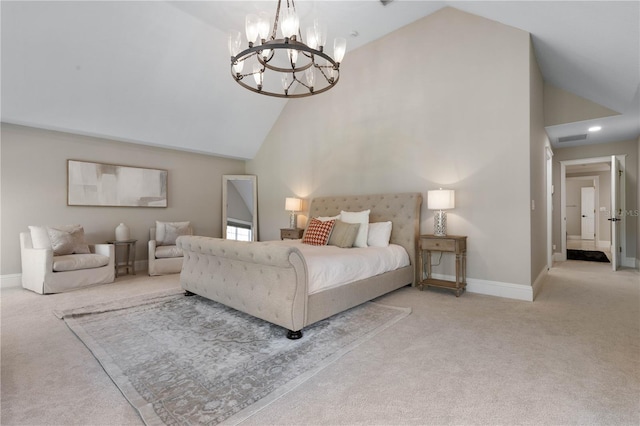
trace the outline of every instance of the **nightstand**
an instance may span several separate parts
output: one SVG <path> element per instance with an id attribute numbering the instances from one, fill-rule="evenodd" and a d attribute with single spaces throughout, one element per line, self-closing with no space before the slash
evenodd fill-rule
<path id="1" fill-rule="evenodd" d="M 457 298 L 466 288 L 466 263 L 467 237 L 450 235 L 445 236 L 425 235 L 421 235 L 419 251 L 420 259 L 420 277 L 419 285 L 421 290 L 426 286 L 430 286 L 448 289 L 454 291 Z M 432 278 L 432 267 L 431 262 L 432 252 L 443 252 L 454 253 L 456 257 L 455 272 L 455 282 L 451 281 Z M 424 278 L 424 270 L 426 262 L 426 278 Z"/>
<path id="2" fill-rule="evenodd" d="M 300 228 L 290 229 L 292 228 L 281 228 L 280 231 L 281 240 L 288 239 L 300 239 L 303 237 L 304 229 Z"/>

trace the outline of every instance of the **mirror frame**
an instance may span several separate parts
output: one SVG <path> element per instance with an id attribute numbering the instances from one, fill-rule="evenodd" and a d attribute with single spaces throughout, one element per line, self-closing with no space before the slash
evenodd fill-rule
<path id="1" fill-rule="evenodd" d="M 258 241 L 258 216 L 257 193 L 257 177 L 254 175 L 223 175 L 222 192 L 222 238 L 226 240 L 227 230 L 226 232 L 227 224 L 227 189 L 229 181 L 239 180 L 250 181 L 252 182 L 253 191 L 253 207 L 252 230 L 252 241 Z"/>

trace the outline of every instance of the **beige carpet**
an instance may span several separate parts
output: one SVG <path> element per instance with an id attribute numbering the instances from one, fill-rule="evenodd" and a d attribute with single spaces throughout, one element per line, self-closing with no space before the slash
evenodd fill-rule
<path id="1" fill-rule="evenodd" d="M 281 424 L 612 424 L 640 424 L 640 274 L 636 271 L 609 272 L 610 265 L 570 260 L 553 268 L 535 303 L 523 302 L 467 293 L 458 298 L 444 291 L 404 288 L 380 299 L 385 304 L 411 307 L 413 314 L 353 350 L 305 383 L 245 421 L 246 425 Z M 2 320 L 2 407 L 0 423 L 4 425 L 29 424 L 139 424 L 143 423 L 85 347 L 52 312 L 176 287 L 178 276 L 165 277 L 121 277 L 116 283 L 60 295 L 42 296 L 19 289 L 4 289 L 1 296 Z"/>

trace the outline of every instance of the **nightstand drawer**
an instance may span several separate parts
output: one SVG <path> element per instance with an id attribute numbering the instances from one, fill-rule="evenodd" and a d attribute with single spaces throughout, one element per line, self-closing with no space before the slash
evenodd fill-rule
<path id="1" fill-rule="evenodd" d="M 448 251 L 455 252 L 456 244 L 455 240 L 449 239 L 421 239 L 421 250 L 444 251 Z"/>

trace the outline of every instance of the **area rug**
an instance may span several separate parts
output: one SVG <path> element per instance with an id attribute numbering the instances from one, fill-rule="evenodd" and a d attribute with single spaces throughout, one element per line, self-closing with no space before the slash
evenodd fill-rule
<path id="1" fill-rule="evenodd" d="M 605 253 L 601 251 L 575 250 L 573 249 L 567 249 L 567 260 L 578 260 L 589 261 L 610 263 L 610 262 Z"/>
<path id="2" fill-rule="evenodd" d="M 193 425 L 237 424 L 288 392 L 366 340 L 410 314 L 410 309 L 392 307 L 369 302 L 319 322 L 303 330 L 304 336 L 299 340 L 288 340 L 284 329 L 198 296 L 186 297 L 180 294 L 161 294 L 57 313 L 93 354 L 133 407 L 137 409 L 146 424 Z"/>

